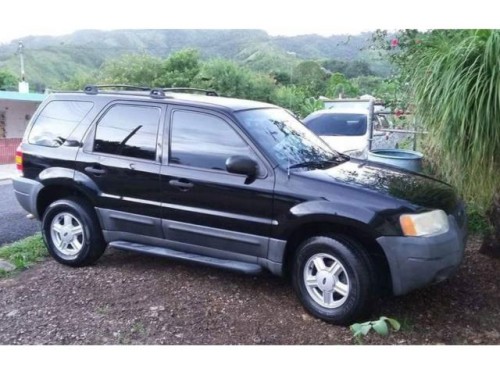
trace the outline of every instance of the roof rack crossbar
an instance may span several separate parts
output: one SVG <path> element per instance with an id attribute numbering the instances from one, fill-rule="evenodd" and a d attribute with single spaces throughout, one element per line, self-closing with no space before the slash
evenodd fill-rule
<path id="1" fill-rule="evenodd" d="M 204 93 L 208 96 L 219 96 L 219 94 L 214 90 L 210 90 L 197 88 L 183 87 L 170 87 L 168 88 L 163 88 L 161 89 L 165 92 L 197 92 Z"/>
<path id="2" fill-rule="evenodd" d="M 86 85 L 84 88 L 84 92 L 88 94 L 97 94 L 99 91 L 99 89 L 108 88 L 122 89 L 127 90 L 150 91 L 152 89 L 148 87 L 130 85 L 116 84 L 107 84 L 105 85 Z"/>

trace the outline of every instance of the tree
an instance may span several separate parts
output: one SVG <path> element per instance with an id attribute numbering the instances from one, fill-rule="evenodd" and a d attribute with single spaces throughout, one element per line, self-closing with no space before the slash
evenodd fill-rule
<path id="1" fill-rule="evenodd" d="M 100 75 L 104 83 L 115 84 L 124 84 L 144 86 L 150 87 L 155 86 L 162 71 L 163 63 L 162 59 L 148 55 L 126 55 L 118 58 L 110 60 L 104 63 Z"/>
<path id="2" fill-rule="evenodd" d="M 232 97 L 242 98 L 265 101 L 269 101 L 275 87 L 274 80 L 269 76 L 263 74 L 250 71 L 230 61 L 221 59 L 216 59 L 208 62 L 204 65 L 197 79 L 200 86 L 216 90 L 219 94 Z"/>
<path id="3" fill-rule="evenodd" d="M 165 60 L 159 76 L 156 80 L 154 86 L 163 87 L 190 87 L 194 81 L 195 77 L 199 74 L 200 70 L 199 52 L 194 49 L 185 49 L 171 55 L 169 58 Z"/>
<path id="4" fill-rule="evenodd" d="M 0 70 L 0 89 L 9 89 L 16 88 L 18 83 L 18 78 L 13 74 L 9 71 L 5 70 Z"/>
<path id="5" fill-rule="evenodd" d="M 281 86 L 274 91 L 271 98 L 271 102 L 277 105 L 290 110 L 296 114 L 301 116 L 305 116 L 310 113 L 303 108 L 307 97 L 306 93 L 301 89 L 295 86 Z"/>
<path id="6" fill-rule="evenodd" d="M 492 228 L 486 235 L 482 247 L 483 251 L 500 256 L 500 76 L 500 30 L 435 30 L 427 33 L 403 32 L 391 41 L 391 48 L 402 49 L 402 53 L 395 60 L 399 65 L 403 77 L 409 84 L 416 109 L 416 113 L 430 131 L 429 146 L 439 163 L 438 167 L 444 177 L 459 189 L 469 201 L 473 202 L 486 212 Z M 405 43 L 402 47 L 401 40 Z"/>
<path id="7" fill-rule="evenodd" d="M 333 73 L 339 73 L 343 74 L 346 78 L 353 78 L 361 76 L 370 76 L 374 74 L 370 68 L 369 64 L 367 62 L 358 60 L 350 62 L 346 61 L 336 60 L 331 60 L 323 61 L 322 66 L 327 69 Z"/>
<path id="8" fill-rule="evenodd" d="M 326 88 L 326 84 L 327 76 L 324 72 L 322 68 L 317 62 L 311 61 L 304 61 L 297 65 L 293 70 L 292 83 L 303 87 L 307 92 L 311 96 L 315 96 L 324 95 Z"/>
<path id="9" fill-rule="evenodd" d="M 328 85 L 326 91 L 327 96 L 334 98 L 340 97 L 345 98 L 351 98 L 359 96 L 359 88 L 347 79 L 343 74 L 339 73 L 334 73 L 328 81 Z"/>

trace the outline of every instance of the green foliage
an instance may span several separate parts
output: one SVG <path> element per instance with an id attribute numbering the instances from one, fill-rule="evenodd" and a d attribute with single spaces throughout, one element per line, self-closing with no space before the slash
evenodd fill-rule
<path id="1" fill-rule="evenodd" d="M 102 67 L 100 76 L 102 82 L 113 84 L 124 84 L 144 86 L 153 87 L 160 77 L 163 63 L 162 59 L 148 55 L 125 55 L 125 56 L 107 61 Z"/>
<path id="2" fill-rule="evenodd" d="M 292 83 L 302 87 L 309 95 L 313 96 L 317 96 L 321 95 L 325 92 L 327 76 L 318 63 L 314 61 L 304 61 L 299 64 L 293 69 L 293 73 L 291 77 L 291 81 Z"/>
<path id="3" fill-rule="evenodd" d="M 478 208 L 473 204 L 468 206 L 467 210 L 467 214 L 468 228 L 470 233 L 477 234 L 484 234 L 488 233 L 491 229 L 490 224 L 489 224 L 484 212 L 484 209 Z"/>
<path id="4" fill-rule="evenodd" d="M 220 95 L 255 100 L 270 101 L 275 85 L 273 79 L 269 76 L 254 72 L 239 66 L 233 62 L 221 59 L 215 59 L 204 64 L 197 79 L 200 86 L 216 90 Z"/>
<path id="5" fill-rule="evenodd" d="M 252 70 L 267 73 L 274 71 L 288 71 L 302 60 L 317 60 L 334 59 L 352 62 L 354 75 L 360 75 L 360 71 L 364 71 L 363 75 L 370 75 L 362 65 L 367 64 L 372 71 L 381 73 L 385 68 L 379 69 L 380 64 L 387 66 L 387 62 L 374 57 L 369 48 L 368 33 L 349 37 L 343 36 L 324 37 L 316 35 L 307 35 L 291 37 L 274 37 L 261 30 L 193 30 L 157 29 L 155 30 L 120 30 L 106 31 L 90 30 L 78 31 L 72 34 L 58 37 L 28 38 L 24 40 L 27 78 L 31 85 L 39 84 L 44 87 L 54 88 L 58 83 L 71 79 L 77 73 L 92 73 L 101 67 L 105 61 L 128 55 L 150 55 L 164 59 L 188 46 L 199 51 L 202 59 L 219 58 L 230 59 Z M 17 43 L 0 45 L 0 66 L 16 73 L 19 68 L 19 59 L 16 53 Z M 287 51 L 296 52 L 296 57 L 291 56 Z M 347 77 L 351 77 L 351 73 L 344 71 Z"/>
<path id="6" fill-rule="evenodd" d="M 2 69 L 1 71 L 0 69 L 0 89 L 12 89 L 17 87 L 18 82 L 18 78 L 13 74 L 10 71 Z"/>
<path id="7" fill-rule="evenodd" d="M 327 69 L 333 73 L 340 73 L 349 79 L 361 76 L 370 76 L 374 75 L 369 65 L 366 61 L 352 61 L 330 60 L 322 62 L 322 66 Z"/>
<path id="8" fill-rule="evenodd" d="M 97 71 L 90 73 L 79 73 L 75 74 L 72 78 L 61 83 L 57 84 L 56 88 L 62 90 L 82 90 L 86 85 L 91 84 L 101 83 L 101 79 L 100 77 L 101 73 Z"/>
<path id="9" fill-rule="evenodd" d="M 199 51 L 192 49 L 185 49 L 171 55 L 163 64 L 163 69 L 161 69 L 160 77 L 155 81 L 153 86 L 162 87 L 189 87 L 200 72 L 200 62 Z"/>
<path id="10" fill-rule="evenodd" d="M 326 91 L 328 97 L 335 98 L 341 97 L 344 98 L 351 98 L 359 96 L 359 90 L 358 86 L 356 86 L 341 73 L 335 73 L 329 78 Z"/>
<path id="11" fill-rule="evenodd" d="M 363 336 L 366 336 L 372 330 L 380 335 L 385 336 L 389 336 L 389 325 L 395 331 L 399 331 L 401 327 L 400 323 L 396 319 L 389 318 L 382 316 L 378 320 L 374 321 L 370 321 L 362 323 L 356 323 L 351 325 L 350 329 L 353 334 L 354 338 L 361 342 Z"/>
<path id="12" fill-rule="evenodd" d="M 311 112 L 304 111 L 303 107 L 307 97 L 306 93 L 300 88 L 296 86 L 281 86 L 276 89 L 273 94 L 271 98 L 271 102 L 281 107 L 286 108 L 295 113 L 303 117 Z"/>
<path id="13" fill-rule="evenodd" d="M 324 106 L 323 102 L 312 97 L 305 99 L 300 112 L 304 117 L 311 113 L 324 108 Z"/>
<path id="14" fill-rule="evenodd" d="M 498 61 L 500 53 L 500 30 L 436 30 L 423 34 L 405 34 L 408 46 L 401 60 L 401 68 L 411 87 L 417 114 L 430 131 L 429 146 L 436 156 L 442 175 L 462 192 L 469 199 L 484 209 L 492 200 L 494 194 L 500 187 L 500 107 L 500 65 Z"/>
<path id="15" fill-rule="evenodd" d="M 0 258 L 7 260 L 15 265 L 18 270 L 27 268 L 47 256 L 47 251 L 40 234 L 38 234 L 2 247 L 0 247 Z M 5 271 L 0 276 L 8 274 Z"/>

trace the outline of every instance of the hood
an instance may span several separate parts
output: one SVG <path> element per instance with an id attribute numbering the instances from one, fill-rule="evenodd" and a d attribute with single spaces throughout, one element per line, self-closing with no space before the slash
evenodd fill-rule
<path id="1" fill-rule="evenodd" d="M 455 191 L 450 185 L 430 177 L 383 164 L 351 159 L 351 160 L 328 169 L 315 169 L 303 173 L 311 178 L 319 179 L 328 182 L 336 182 L 344 185 L 357 187 L 402 200 L 423 208 L 436 209 L 441 209 L 450 215 L 458 203 L 458 197 Z"/>
<path id="2" fill-rule="evenodd" d="M 321 136 L 321 139 L 326 143 L 334 150 L 338 152 L 343 153 L 347 151 L 356 150 L 362 150 L 368 146 L 368 138 L 367 134 L 359 136 Z"/>

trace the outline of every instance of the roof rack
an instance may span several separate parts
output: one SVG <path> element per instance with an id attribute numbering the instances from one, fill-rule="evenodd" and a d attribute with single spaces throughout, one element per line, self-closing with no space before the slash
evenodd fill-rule
<path id="1" fill-rule="evenodd" d="M 216 91 L 197 88 L 181 87 L 171 87 L 169 88 L 163 88 L 161 89 L 165 92 L 194 92 L 194 93 L 198 92 L 203 93 L 207 96 L 219 96 L 219 95 Z"/>
<path id="2" fill-rule="evenodd" d="M 137 95 L 137 92 L 131 93 L 126 91 L 136 91 L 149 92 L 148 95 L 154 98 L 166 98 L 165 92 L 195 92 L 203 93 L 208 96 L 219 96 L 217 92 L 213 90 L 208 90 L 196 88 L 181 87 L 163 88 L 152 88 L 140 86 L 127 85 L 119 84 L 107 84 L 105 85 L 86 85 L 83 90 L 85 94 L 92 95 L 97 95 L 101 89 L 105 89 L 106 88 L 123 90 L 124 92 L 121 94 L 130 94 Z"/>
<path id="3" fill-rule="evenodd" d="M 98 93 L 99 89 L 108 88 L 112 88 L 128 90 L 148 91 L 152 90 L 148 87 L 136 86 L 131 85 L 115 84 L 109 84 L 105 85 L 86 85 L 84 88 L 84 92 L 88 94 L 92 94 L 94 95 Z"/>

